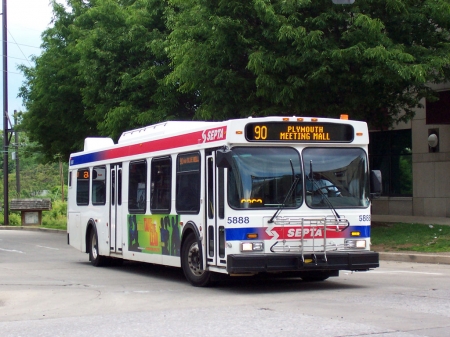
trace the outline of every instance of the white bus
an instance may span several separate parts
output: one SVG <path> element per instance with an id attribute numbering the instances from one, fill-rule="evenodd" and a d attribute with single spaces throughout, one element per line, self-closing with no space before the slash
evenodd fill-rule
<path id="1" fill-rule="evenodd" d="M 130 131 L 124 132 L 116 145 L 111 138 L 86 138 L 83 152 L 73 153 L 70 158 L 68 204 L 68 244 L 87 254 L 94 267 L 106 264 L 115 258 L 181 267 L 188 281 L 195 286 L 205 286 L 217 279 L 218 274 L 243 275 L 285 272 L 309 281 L 324 280 L 331 276 L 338 276 L 339 270 L 366 271 L 379 266 L 379 254 L 370 250 L 370 216 L 371 194 L 379 192 L 382 178 L 377 171 L 368 172 L 368 129 L 366 123 L 348 120 L 345 115 L 340 119 L 293 117 L 273 117 L 238 119 L 221 122 L 170 121 Z"/>

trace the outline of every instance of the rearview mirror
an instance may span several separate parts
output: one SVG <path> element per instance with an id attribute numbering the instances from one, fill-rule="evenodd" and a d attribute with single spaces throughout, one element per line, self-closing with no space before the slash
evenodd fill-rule
<path id="1" fill-rule="evenodd" d="M 371 170 L 370 175 L 370 193 L 372 198 L 377 198 L 381 195 L 382 191 L 382 175 L 380 170 Z"/>
<path id="2" fill-rule="evenodd" d="M 221 149 L 223 150 L 218 150 L 216 153 L 216 166 L 219 168 L 226 168 L 231 169 L 232 167 L 232 151 L 228 149 Z"/>

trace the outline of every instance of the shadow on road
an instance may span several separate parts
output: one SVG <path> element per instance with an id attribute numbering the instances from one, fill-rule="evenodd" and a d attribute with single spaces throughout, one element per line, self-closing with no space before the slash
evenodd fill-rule
<path id="1" fill-rule="evenodd" d="M 367 287 L 363 284 L 357 284 L 354 282 L 347 282 L 347 276 L 352 274 L 349 272 L 341 272 L 341 277 L 331 277 L 327 280 L 314 282 L 305 282 L 300 277 L 292 276 L 287 276 L 283 274 L 260 274 L 252 276 L 237 276 L 219 275 L 218 279 L 211 288 L 225 292 L 236 293 L 251 293 L 255 294 L 272 293 L 280 293 L 304 291 L 333 291 L 345 289 L 359 289 Z M 138 275 L 149 279 L 149 285 L 156 281 L 161 281 L 180 284 L 178 285 L 183 286 L 188 285 L 181 268 L 169 267 L 160 265 L 130 261 L 125 261 L 120 265 L 101 267 L 112 273 L 122 273 L 121 277 L 127 277 L 122 274 L 129 274 L 130 278 Z M 89 265 L 89 262 L 79 262 L 80 264 Z"/>

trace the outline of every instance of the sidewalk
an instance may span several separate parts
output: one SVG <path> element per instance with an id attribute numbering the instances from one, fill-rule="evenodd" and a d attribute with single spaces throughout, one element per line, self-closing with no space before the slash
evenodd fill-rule
<path id="1" fill-rule="evenodd" d="M 380 260 L 385 261 L 413 262 L 422 263 L 445 264 L 450 264 L 450 252 L 432 253 L 404 252 L 379 252 Z M 372 215 L 372 222 L 390 222 L 413 223 L 418 223 L 432 225 L 450 225 L 450 218 L 442 217 L 432 217 L 410 216 L 386 215 Z"/>
<path id="2" fill-rule="evenodd" d="M 450 225 L 450 218 L 446 217 L 434 217 L 412 216 L 386 215 L 376 215 L 372 214 L 372 222 L 390 222 L 413 223 L 429 224 L 444 225 Z"/>

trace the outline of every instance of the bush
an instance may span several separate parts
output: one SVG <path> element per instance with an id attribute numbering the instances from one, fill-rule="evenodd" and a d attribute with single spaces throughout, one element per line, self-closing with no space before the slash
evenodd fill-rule
<path id="1" fill-rule="evenodd" d="M 21 226 L 21 215 L 17 213 L 10 213 L 9 218 L 9 225 L 14 226 Z M 0 212 L 0 225 L 4 225 L 4 213 L 2 212 Z"/>
<path id="2" fill-rule="evenodd" d="M 60 201 L 54 201 L 52 204 L 52 210 L 43 212 L 42 226 L 48 228 L 61 229 L 65 230 L 67 227 L 67 203 Z"/>
<path id="3" fill-rule="evenodd" d="M 11 213 L 9 216 L 9 224 L 12 226 L 20 226 L 22 225 L 21 220 L 21 215 L 16 213 Z"/>

